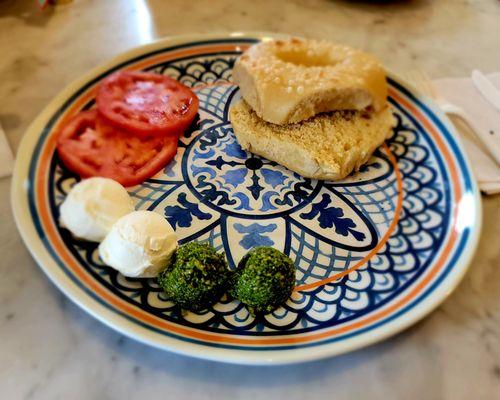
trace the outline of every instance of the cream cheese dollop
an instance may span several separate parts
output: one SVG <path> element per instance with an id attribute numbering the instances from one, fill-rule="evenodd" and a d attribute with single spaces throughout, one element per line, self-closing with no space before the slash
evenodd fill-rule
<path id="1" fill-rule="evenodd" d="M 99 177 L 92 177 L 94 178 L 85 179 L 74 185 L 60 207 L 60 224 L 71 232 L 75 237 L 90 241 L 101 242 L 111 229 L 113 225 L 118 219 L 134 210 L 133 202 L 125 188 L 120 184 L 112 179 Z"/>
<path id="2" fill-rule="evenodd" d="M 99 255 L 105 263 L 128 277 L 155 277 L 166 266 L 177 246 L 177 238 L 175 232 L 165 218 L 153 211 L 135 211 L 120 218 L 113 226 L 99 247 Z"/>

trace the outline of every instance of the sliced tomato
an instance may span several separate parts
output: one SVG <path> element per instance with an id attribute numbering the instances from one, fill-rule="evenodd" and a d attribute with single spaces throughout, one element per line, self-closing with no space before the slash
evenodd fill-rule
<path id="1" fill-rule="evenodd" d="M 112 123 L 121 128 L 138 134 L 149 135 L 180 134 L 187 129 L 197 114 L 199 102 L 194 92 L 179 82 L 167 76 L 152 73 L 125 71 L 112 74 L 100 84 L 96 100 L 99 112 Z"/>
<path id="2" fill-rule="evenodd" d="M 79 113 L 65 125 L 59 134 L 57 144 L 57 150 L 60 158 L 66 167 L 83 178 L 98 176 L 107 177 L 115 180 L 125 186 L 132 186 L 140 183 L 155 174 L 171 161 L 175 156 L 177 149 L 178 136 L 143 137 L 121 130 L 110 124 L 98 114 L 96 110 L 90 110 Z"/>

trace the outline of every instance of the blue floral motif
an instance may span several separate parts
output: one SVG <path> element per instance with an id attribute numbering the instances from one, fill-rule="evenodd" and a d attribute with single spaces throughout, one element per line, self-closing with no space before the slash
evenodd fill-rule
<path id="1" fill-rule="evenodd" d="M 245 151 L 242 150 L 240 145 L 236 142 L 231 142 L 227 144 L 226 145 L 224 151 L 228 156 L 236 158 L 243 160 L 247 160 L 247 155 Z"/>
<path id="2" fill-rule="evenodd" d="M 209 159 L 209 160 L 213 158 L 215 154 L 215 151 L 212 149 L 207 150 L 209 151 L 203 152 L 205 151 L 196 150 L 195 149 L 195 154 L 197 158 L 202 159 Z M 206 150 L 206 147 L 204 146 L 200 146 L 200 149 L 202 150 Z"/>
<path id="3" fill-rule="evenodd" d="M 245 234 L 243 238 L 239 243 L 243 248 L 247 249 L 247 250 L 257 246 L 274 246 L 274 241 L 270 238 L 263 234 L 270 233 L 276 230 L 277 225 L 273 223 L 268 225 L 262 225 L 258 223 L 253 223 L 249 226 L 245 226 L 239 223 L 233 224 L 237 232 Z"/>
<path id="4" fill-rule="evenodd" d="M 190 167 L 194 175 L 207 174 L 212 178 L 213 178 L 216 176 L 216 172 L 211 168 L 204 166 L 205 167 L 201 167 L 194 165 Z"/>
<path id="5" fill-rule="evenodd" d="M 227 191 L 218 190 L 215 185 L 207 181 L 207 176 L 199 176 L 198 181 L 197 188 L 198 188 L 206 201 L 214 202 L 218 205 L 231 205 L 236 204 L 236 200 L 232 199 L 233 200 L 229 199 L 229 195 Z"/>
<path id="6" fill-rule="evenodd" d="M 317 217 L 321 228 L 330 228 L 335 227 L 335 232 L 343 236 L 347 236 L 351 233 L 358 241 L 365 240 L 365 234 L 359 231 L 352 229 L 356 227 L 356 225 L 350 218 L 344 217 L 344 212 L 342 208 L 332 207 L 327 207 L 331 202 L 331 198 L 328 194 L 323 194 L 321 201 L 312 205 L 312 210 L 307 213 L 301 213 L 300 215 L 302 218 L 311 220 Z"/>
<path id="7" fill-rule="evenodd" d="M 234 188 L 235 188 L 239 185 L 244 182 L 247 172 L 248 171 L 244 168 L 240 168 L 238 169 L 228 170 L 222 177 L 225 181 L 227 183 L 233 187 Z"/>
<path id="8" fill-rule="evenodd" d="M 275 210 L 279 208 L 271 203 L 271 198 L 278 196 L 278 193 L 274 191 L 268 191 L 263 194 L 262 199 L 262 206 L 260 210 L 265 211 Z"/>
<path id="9" fill-rule="evenodd" d="M 250 192 L 253 198 L 256 200 L 259 198 L 260 194 L 265 188 L 261 185 L 259 183 L 259 176 L 254 172 L 253 172 L 251 177 L 252 183 L 251 185 L 246 188 L 250 191 Z"/>
<path id="10" fill-rule="evenodd" d="M 181 206 L 169 206 L 165 208 L 165 215 L 167 219 L 174 229 L 175 229 L 177 225 L 180 227 L 188 227 L 192 224 L 193 216 L 201 220 L 207 220 L 212 217 L 210 214 L 202 212 L 199 208 L 197 204 L 189 202 L 186 197 L 186 193 L 179 193 L 177 200 Z"/>
<path id="11" fill-rule="evenodd" d="M 220 138 L 222 138 L 228 134 L 228 128 L 221 127 L 218 129 L 214 128 L 210 128 L 206 130 L 200 140 L 200 144 L 199 148 L 203 151 L 210 149 L 209 152 L 213 151 L 212 146 L 216 145 Z M 202 157 L 205 158 L 211 158 L 212 156 L 208 157 Z"/>
<path id="12" fill-rule="evenodd" d="M 219 170 L 221 170 L 223 166 L 228 165 L 232 167 L 236 166 L 241 165 L 241 163 L 233 161 L 228 161 L 224 160 L 222 156 L 218 156 L 215 160 L 208 160 L 206 163 L 207 165 L 214 166 Z"/>
<path id="13" fill-rule="evenodd" d="M 293 184 L 293 190 L 288 191 L 281 199 L 276 200 L 276 204 L 281 205 L 291 205 L 295 202 L 300 202 L 309 197 L 309 194 L 313 187 L 310 179 L 307 179 L 303 182 L 298 182 Z"/>
<path id="14" fill-rule="evenodd" d="M 279 171 L 273 170 L 266 168 L 261 168 L 261 173 L 264 178 L 265 182 L 275 188 L 280 185 L 283 185 L 286 179 L 285 175 Z"/>
<path id="15" fill-rule="evenodd" d="M 236 198 L 240 201 L 240 205 L 238 205 L 235 209 L 239 211 L 240 210 L 246 210 L 251 211 L 252 209 L 251 205 L 250 207 L 249 199 L 244 193 L 238 192 L 240 193 L 235 193 L 234 196 Z"/>

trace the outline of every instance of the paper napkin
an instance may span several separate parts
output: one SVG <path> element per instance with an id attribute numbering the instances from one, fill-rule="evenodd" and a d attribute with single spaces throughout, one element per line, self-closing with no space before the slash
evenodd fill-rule
<path id="1" fill-rule="evenodd" d="M 479 129 L 489 133 L 496 140 L 500 140 L 500 112 L 493 107 L 481 94 L 475 87 L 470 77 L 466 78 L 447 78 L 434 80 L 433 83 L 440 96 L 445 98 L 451 103 L 460 107 L 473 119 Z M 463 121 L 455 118 L 451 118 L 454 124 L 461 135 L 465 150 L 468 155 L 473 170 L 478 182 L 480 190 L 486 194 L 495 194 L 500 193 L 500 168 L 488 153 L 483 144 L 476 138 L 474 134 Z M 500 73 L 493 73 L 486 76 L 500 91 Z"/>

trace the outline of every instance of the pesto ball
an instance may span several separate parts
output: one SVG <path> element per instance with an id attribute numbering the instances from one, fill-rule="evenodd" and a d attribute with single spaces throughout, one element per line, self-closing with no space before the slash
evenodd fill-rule
<path id="1" fill-rule="evenodd" d="M 179 247 L 174 254 L 170 263 L 158 276 L 158 282 L 160 286 L 164 291 L 169 299 L 179 305 L 182 309 L 194 311 L 200 311 L 212 305 L 218 301 L 226 290 L 230 272 L 226 263 L 224 254 L 217 253 L 215 249 L 207 244 L 194 242 L 190 242 Z"/>
<path id="2" fill-rule="evenodd" d="M 266 314 L 271 312 L 286 302 L 293 290 L 295 283 L 295 269 L 293 261 L 287 256 L 281 252 L 271 247 L 256 247 L 247 253 L 240 262 L 233 275 L 231 287 L 229 291 L 232 296 L 245 304 L 253 315 L 258 314 Z"/>

